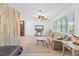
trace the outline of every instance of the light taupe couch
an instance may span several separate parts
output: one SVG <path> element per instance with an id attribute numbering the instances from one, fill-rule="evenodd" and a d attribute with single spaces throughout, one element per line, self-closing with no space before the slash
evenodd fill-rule
<path id="1" fill-rule="evenodd" d="M 53 33 L 53 37 L 52 35 L 48 36 L 47 37 L 51 46 L 51 48 L 53 48 L 55 50 L 62 50 L 63 46 L 63 45 L 62 41 L 65 40 L 71 40 L 71 37 L 67 35 L 60 33 Z"/>

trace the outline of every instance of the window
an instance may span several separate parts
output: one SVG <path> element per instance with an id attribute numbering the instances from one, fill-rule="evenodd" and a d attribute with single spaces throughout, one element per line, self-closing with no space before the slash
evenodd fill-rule
<path id="1" fill-rule="evenodd" d="M 73 14 L 69 14 L 68 17 L 68 33 L 73 33 L 74 31 L 74 15 Z"/>
<path id="2" fill-rule="evenodd" d="M 56 33 L 57 29 L 57 21 L 54 21 L 53 24 L 53 31 L 55 31 Z"/>
<path id="3" fill-rule="evenodd" d="M 61 32 L 61 20 L 58 20 L 57 23 L 57 32 Z"/>
<path id="4" fill-rule="evenodd" d="M 53 27 L 54 31 L 58 32 L 62 32 L 66 34 L 67 33 L 73 33 L 74 31 L 74 14 L 72 13 L 70 13 L 65 16 L 61 18 L 60 19 L 53 22 Z"/>
<path id="5" fill-rule="evenodd" d="M 61 19 L 62 27 L 61 29 L 63 29 L 60 31 L 66 34 L 67 32 L 68 27 L 67 29 L 68 25 L 67 27 L 67 17 L 66 16 Z"/>

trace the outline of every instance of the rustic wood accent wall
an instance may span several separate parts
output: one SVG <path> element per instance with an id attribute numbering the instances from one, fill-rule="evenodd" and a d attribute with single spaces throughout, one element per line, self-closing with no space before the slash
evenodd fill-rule
<path id="1" fill-rule="evenodd" d="M 20 13 L 15 9 L 9 6 L 7 5 L 9 4 L 0 4 L 0 46 L 9 45 L 17 45 L 18 43 L 19 38 L 20 34 L 20 22 L 19 24 L 20 20 Z"/>

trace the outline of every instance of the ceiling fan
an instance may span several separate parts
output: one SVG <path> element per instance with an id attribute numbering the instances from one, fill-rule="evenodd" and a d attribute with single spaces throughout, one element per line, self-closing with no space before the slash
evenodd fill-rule
<path id="1" fill-rule="evenodd" d="M 46 14 L 44 14 L 42 10 L 37 10 L 36 15 L 34 15 L 35 20 L 41 20 L 39 21 L 46 20 L 47 20 Z"/>

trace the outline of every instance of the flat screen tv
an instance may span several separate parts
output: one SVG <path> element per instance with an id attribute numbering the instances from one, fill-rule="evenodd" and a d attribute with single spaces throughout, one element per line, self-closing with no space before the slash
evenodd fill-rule
<path id="1" fill-rule="evenodd" d="M 35 29 L 44 29 L 44 25 L 35 25 Z"/>

